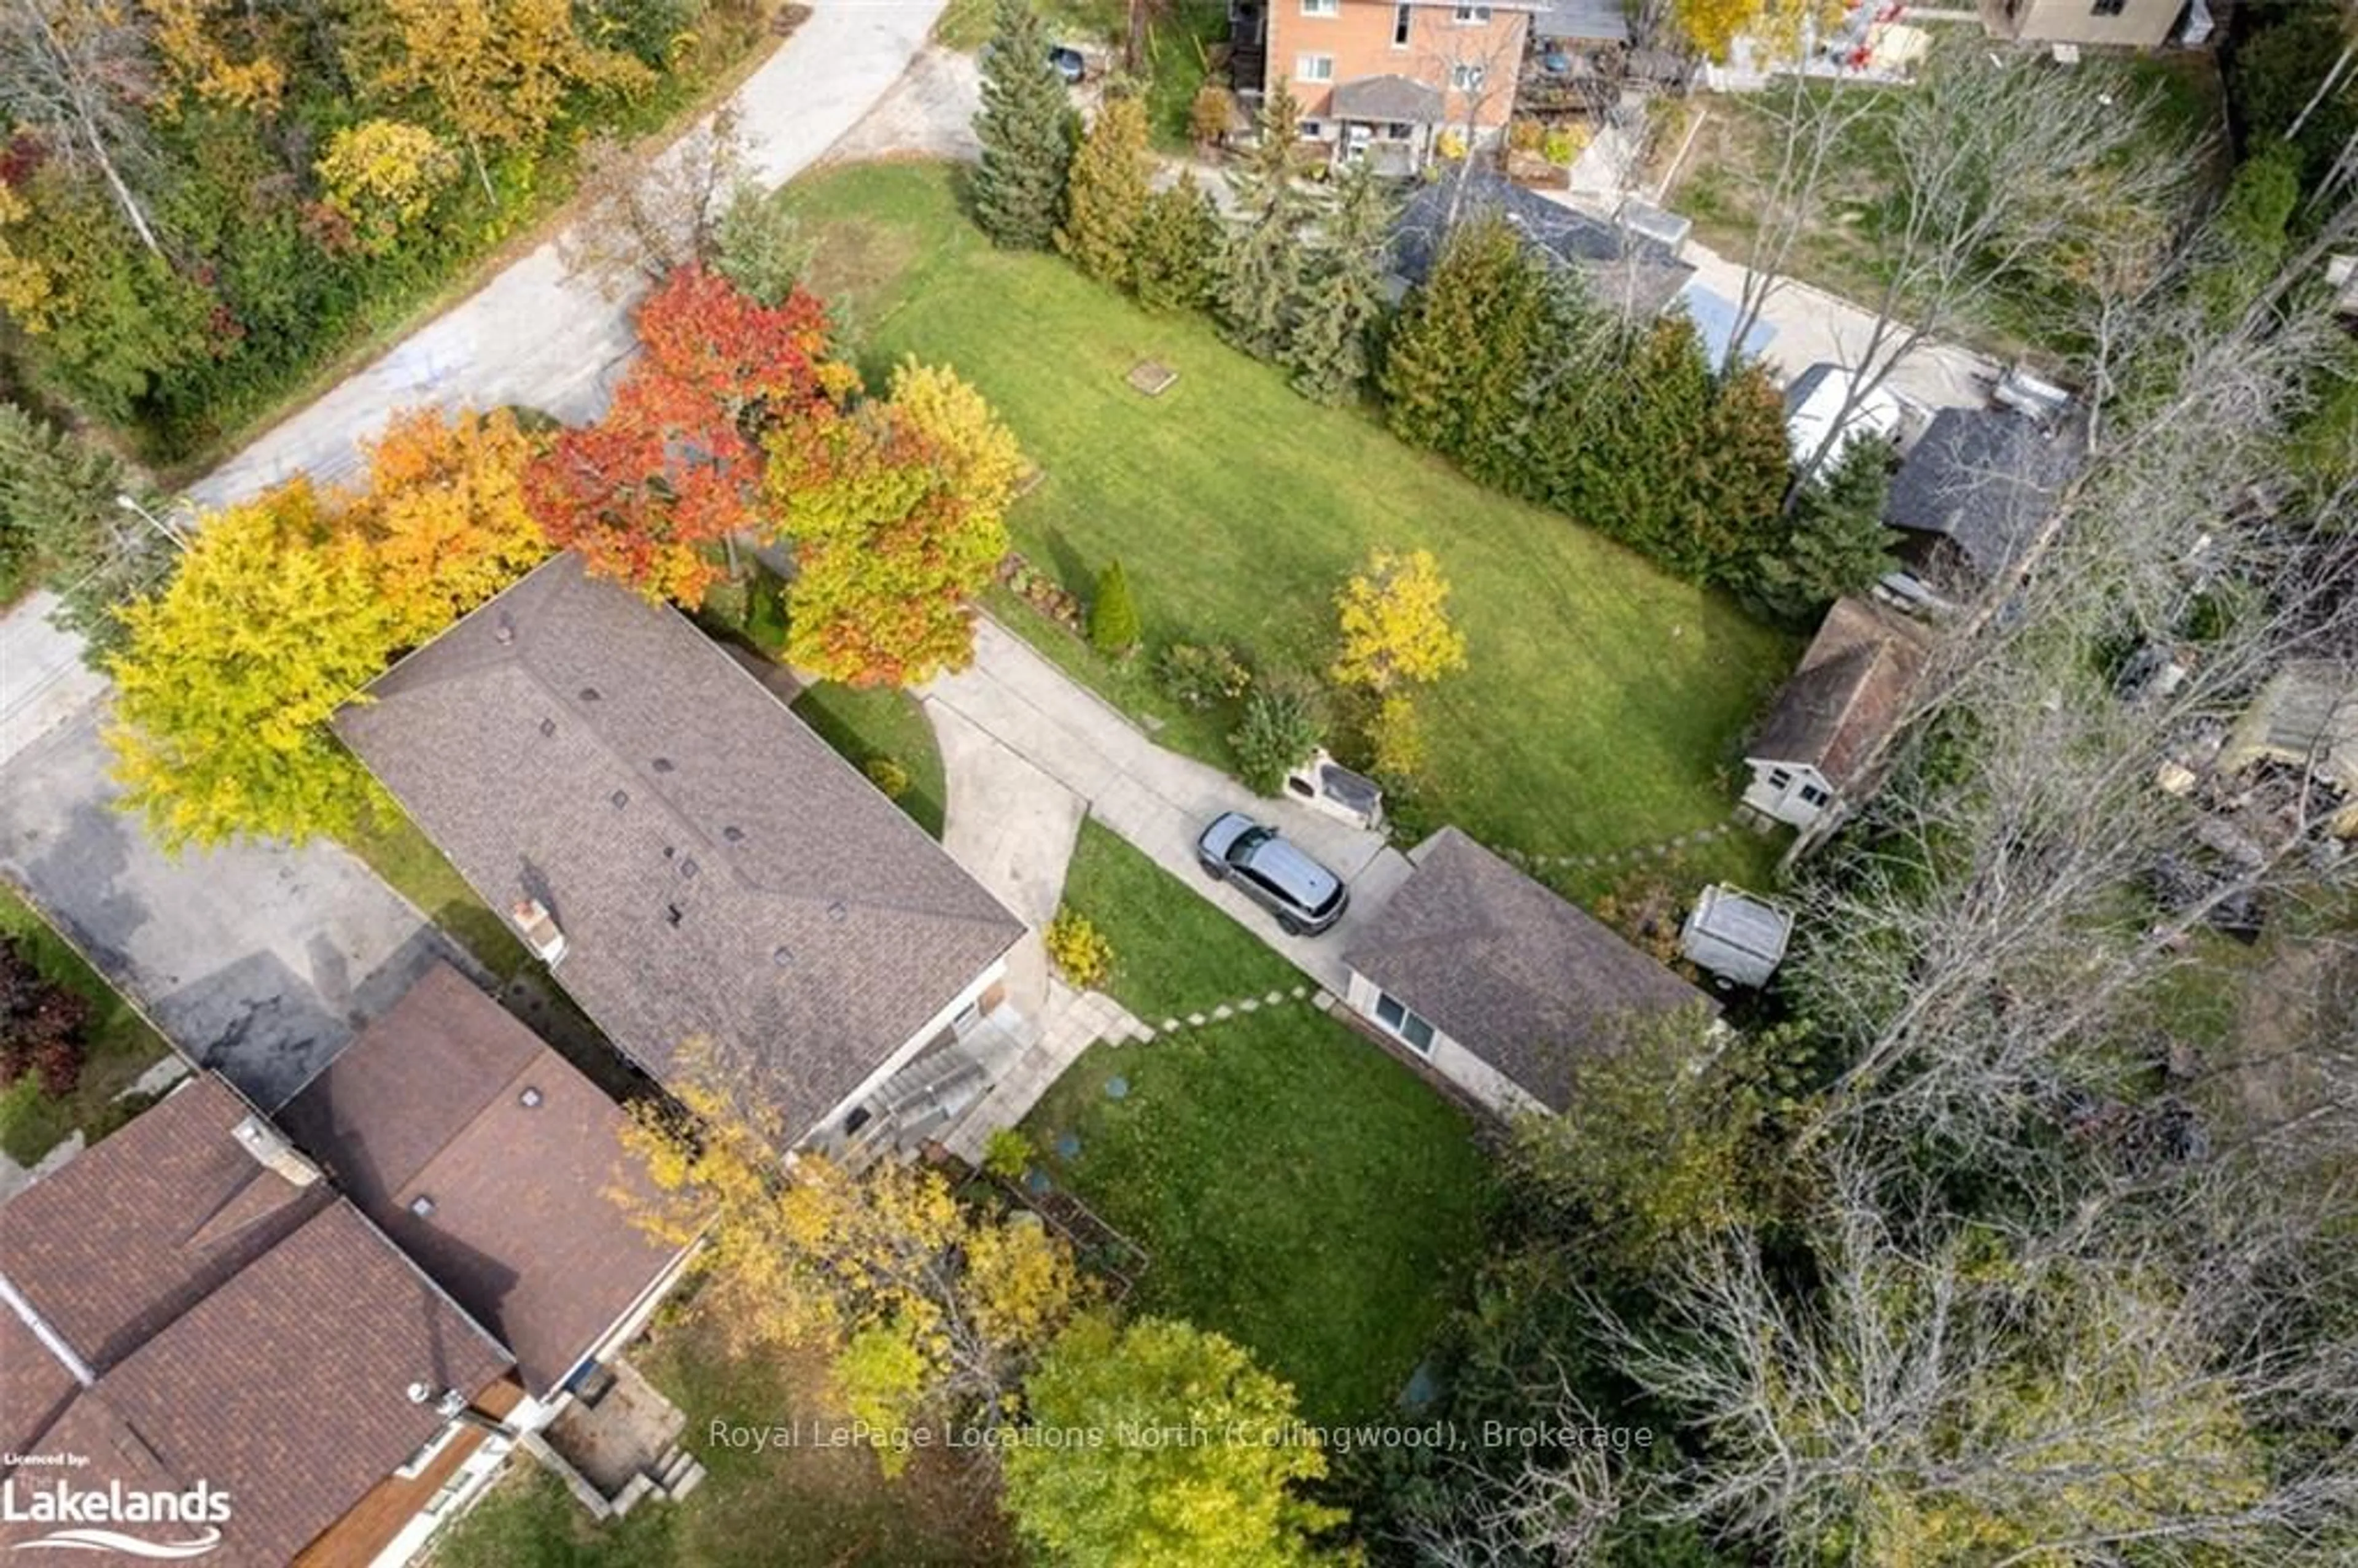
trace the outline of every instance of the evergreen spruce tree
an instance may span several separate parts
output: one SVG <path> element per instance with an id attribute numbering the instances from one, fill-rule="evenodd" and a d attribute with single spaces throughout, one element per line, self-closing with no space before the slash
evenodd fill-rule
<path id="1" fill-rule="evenodd" d="M 982 57 L 981 109 L 975 123 L 982 157 L 973 182 L 976 219 L 995 243 L 1007 248 L 1045 249 L 1052 243 L 1062 211 L 1076 128 L 1065 85 L 1051 62 L 1049 34 L 1027 0 L 999 0 L 995 32 Z"/>
<path id="2" fill-rule="evenodd" d="M 1892 568 L 1891 531 L 1882 521 L 1889 483 L 1890 448 L 1878 438 L 1852 440 L 1837 460 L 1802 489 L 1784 535 L 1757 555 L 1747 595 L 1766 611 L 1801 626 L 1812 622 L 1838 596 L 1864 591 Z"/>
<path id="3" fill-rule="evenodd" d="M 1131 282 L 1140 303 L 1152 311 L 1203 308 L 1209 301 L 1221 240 L 1220 222 L 1206 195 L 1184 171 L 1172 187 L 1149 196 L 1132 237 Z"/>
<path id="4" fill-rule="evenodd" d="M 1123 569 L 1118 560 L 1110 562 L 1099 574 L 1089 614 L 1088 628 L 1090 643 L 1101 653 L 1113 657 L 1124 656 L 1138 645 L 1141 633 L 1141 619 Z"/>
<path id="5" fill-rule="evenodd" d="M 86 656 L 95 664 L 123 641 L 114 609 L 159 584 L 170 570 L 175 552 L 155 529 L 122 507 L 117 497 L 136 489 L 121 462 L 112 454 L 36 417 L 13 403 L 0 403 L 0 548 L 16 547 L 23 579 L 42 580 L 59 591 L 62 604 L 58 619 L 88 643 Z"/>
<path id="6" fill-rule="evenodd" d="M 1065 222 L 1055 234 L 1056 247 L 1093 278 L 1120 287 L 1132 283 L 1135 239 L 1148 200 L 1147 123 L 1143 103 L 1133 92 L 1124 91 L 1108 95 L 1073 159 L 1066 191 Z"/>
<path id="7" fill-rule="evenodd" d="M 1731 589 L 1742 585 L 1764 542 L 1784 534 L 1784 501 L 1790 476 L 1790 450 L 1782 396 L 1761 363 L 1753 362 L 1714 378 L 1711 405 L 1687 496 L 1688 525 L 1680 549 L 1688 576 Z M 1689 323 L 1688 330 L 1702 351 L 1701 339 Z"/>
<path id="8" fill-rule="evenodd" d="M 1293 324 L 1287 354 L 1296 389 L 1318 403 L 1343 404 L 1356 398 L 1369 371 L 1374 336 L 1385 312 L 1384 257 L 1395 205 L 1364 160 L 1346 173 L 1304 271 L 1309 284 Z"/>
<path id="9" fill-rule="evenodd" d="M 1549 263 L 1527 251 L 1512 228 L 1495 213 L 1476 213 L 1454 228 L 1422 287 L 1410 298 L 1388 348 L 1382 379 L 1390 426 L 1402 438 L 1448 455 L 1486 483 L 1509 481 L 1526 439 L 1527 394 L 1552 321 Z"/>
<path id="10" fill-rule="evenodd" d="M 1257 121 L 1257 143 L 1230 178 L 1239 216 L 1223 253 L 1217 297 L 1223 335 L 1238 347 L 1262 360 L 1276 360 L 1284 353 L 1301 289 L 1303 259 L 1303 231 L 1312 212 L 1311 201 L 1293 174 L 1293 156 L 1300 133 L 1300 109 L 1282 79 L 1266 95 Z"/>

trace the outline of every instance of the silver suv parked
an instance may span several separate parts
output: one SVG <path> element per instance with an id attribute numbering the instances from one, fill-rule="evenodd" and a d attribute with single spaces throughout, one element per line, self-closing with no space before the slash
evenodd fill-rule
<path id="1" fill-rule="evenodd" d="M 1231 811 L 1216 819 L 1198 838 L 1197 854 L 1201 866 L 1213 880 L 1228 881 L 1272 914 L 1285 933 L 1297 935 L 1321 934 L 1335 925 L 1348 905 L 1347 889 L 1335 873 L 1280 836 L 1277 829 Z"/>

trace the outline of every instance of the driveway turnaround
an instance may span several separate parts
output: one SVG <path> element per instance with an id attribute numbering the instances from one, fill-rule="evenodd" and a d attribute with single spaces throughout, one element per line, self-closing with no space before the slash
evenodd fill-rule
<path id="1" fill-rule="evenodd" d="M 992 738 L 1087 805 L 1098 820 L 1236 919 L 1328 990 L 1340 994 L 1347 984 L 1341 954 L 1410 872 L 1409 862 L 1378 833 L 1364 831 L 1288 801 L 1260 798 L 1218 770 L 1160 747 L 1128 719 L 993 621 L 979 618 L 975 661 L 968 670 L 931 682 L 921 693 L 929 708 L 939 708 Z M 1194 844 L 1206 824 L 1230 809 L 1270 822 L 1350 883 L 1352 903 L 1343 921 L 1324 935 L 1305 938 L 1284 935 L 1271 917 L 1229 886 L 1210 881 L 1196 863 Z M 954 765 L 951 773 L 951 817 L 956 818 L 958 782 Z"/>
<path id="2" fill-rule="evenodd" d="M 24 890 L 117 987 L 139 1000 L 165 1033 L 198 1061 L 219 1069 L 258 1104 L 275 1108 L 344 1045 L 359 1025 L 384 1011 L 438 957 L 472 968 L 421 914 L 352 856 L 331 845 L 243 844 L 176 860 L 155 847 L 137 820 L 116 810 L 93 709 L 87 709 L 0 766 L 0 874 Z"/>

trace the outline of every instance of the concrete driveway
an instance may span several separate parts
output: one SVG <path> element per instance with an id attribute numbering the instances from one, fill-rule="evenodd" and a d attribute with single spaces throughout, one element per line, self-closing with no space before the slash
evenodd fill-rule
<path id="1" fill-rule="evenodd" d="M 119 989 L 139 999 L 157 1023 L 192 1057 L 222 1072 L 260 1105 L 275 1108 L 439 957 L 471 967 L 420 914 L 349 854 L 331 845 L 244 844 L 175 860 L 156 848 L 135 819 L 116 811 L 95 708 L 88 708 L 0 766 L 0 873 L 39 903 Z"/>
<path id="2" fill-rule="evenodd" d="M 1102 823 L 1233 917 L 1323 987 L 1339 994 L 1347 983 L 1341 956 L 1410 872 L 1409 862 L 1382 838 L 1286 801 L 1260 798 L 1219 771 L 1161 747 L 1128 719 L 992 620 L 978 622 L 976 659 L 968 671 L 936 679 L 920 692 L 941 734 L 968 729 L 988 736 L 1087 807 Z M 1193 846 L 1205 825 L 1228 809 L 1241 811 L 1271 823 L 1350 882 L 1352 906 L 1334 930 L 1316 937 L 1293 937 L 1233 888 L 1210 881 L 1196 864 Z M 1010 802 L 1012 810 L 1051 809 L 1022 797 Z M 957 816 L 957 772 L 953 762 L 951 816 Z"/>

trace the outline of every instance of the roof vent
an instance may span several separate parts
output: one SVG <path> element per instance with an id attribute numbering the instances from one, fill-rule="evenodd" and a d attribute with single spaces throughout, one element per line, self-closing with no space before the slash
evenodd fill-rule
<path id="1" fill-rule="evenodd" d="M 545 964 L 554 968 L 567 951 L 567 939 L 546 908 L 538 899 L 527 897 L 517 901 L 511 906 L 511 916 L 530 950 Z"/>
<path id="2" fill-rule="evenodd" d="M 741 842 L 746 838 L 742 828 L 733 825 L 724 826 L 721 831 L 724 840 L 730 843 Z"/>
<path id="3" fill-rule="evenodd" d="M 675 764 L 668 757 L 659 757 L 653 759 L 653 770 L 659 774 L 675 772 Z"/>
<path id="4" fill-rule="evenodd" d="M 248 1115 L 232 1129 L 232 1136 L 256 1162 L 299 1188 L 309 1185 L 320 1176 L 318 1168 L 297 1152 L 272 1125 L 256 1116 Z"/>
<path id="5" fill-rule="evenodd" d="M 412 1200 L 407 1206 L 413 1216 L 422 1218 L 428 1217 L 435 1211 L 436 1205 L 431 1197 L 426 1195 L 420 1195 Z"/>
<path id="6" fill-rule="evenodd" d="M 685 878 L 694 878 L 699 871 L 698 863 L 692 858 L 686 858 L 680 863 L 680 874 Z"/>
<path id="7" fill-rule="evenodd" d="M 665 916 L 667 923 L 674 927 L 680 926 L 684 918 L 684 913 L 680 905 L 673 903 L 666 906 Z"/>
<path id="8" fill-rule="evenodd" d="M 848 907 L 842 900 L 837 899 L 830 902 L 826 908 L 830 920 L 839 923 L 846 919 L 848 914 Z"/>
<path id="9" fill-rule="evenodd" d="M 793 960 L 792 949 L 783 944 L 773 948 L 772 957 L 773 964 L 781 968 L 790 966 Z"/>
<path id="10" fill-rule="evenodd" d="M 539 732 L 545 738 L 553 738 L 557 732 L 557 726 L 553 719 L 544 717 L 539 725 Z"/>
<path id="11" fill-rule="evenodd" d="M 502 645 L 512 644 L 515 639 L 515 629 L 512 616 L 503 611 L 498 618 L 494 631 L 495 641 Z"/>
<path id="12" fill-rule="evenodd" d="M 617 789 L 610 797 L 611 804 L 618 809 L 627 806 L 630 798 L 627 791 Z"/>
<path id="13" fill-rule="evenodd" d="M 536 1087 L 527 1086 L 523 1088 L 518 1097 L 519 1104 L 527 1108 L 536 1108 L 544 1103 L 543 1092 Z"/>
<path id="14" fill-rule="evenodd" d="M 594 686 L 586 686 L 579 690 L 579 698 L 585 702 L 596 702 L 601 699 L 601 692 Z"/>

